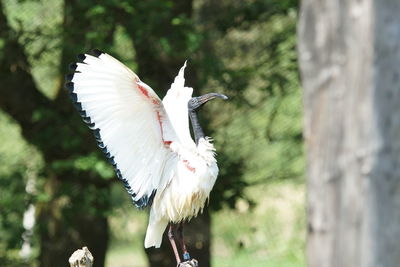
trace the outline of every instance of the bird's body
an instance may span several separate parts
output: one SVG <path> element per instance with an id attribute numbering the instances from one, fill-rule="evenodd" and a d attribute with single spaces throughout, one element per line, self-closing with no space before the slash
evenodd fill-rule
<path id="1" fill-rule="evenodd" d="M 218 169 L 214 155 L 214 146 L 206 139 L 201 139 L 198 146 L 191 149 L 187 149 L 179 144 L 172 144 L 172 149 L 176 149 L 177 153 L 178 161 L 175 168 L 174 176 L 164 190 L 159 190 L 155 197 L 151 208 L 148 228 L 146 233 L 145 244 L 145 248 L 153 246 L 159 247 L 162 239 L 162 234 L 167 226 L 168 222 L 178 223 L 184 220 L 194 217 L 202 211 L 208 197 L 218 175 Z M 157 233 L 156 235 L 151 233 Z"/>
<path id="2" fill-rule="evenodd" d="M 151 206 L 148 227 L 145 240 L 145 247 L 160 247 L 163 233 L 168 223 L 178 223 L 193 217 L 202 211 L 217 178 L 218 169 L 215 157 L 215 150 L 210 138 L 205 137 L 197 120 L 196 109 L 209 100 L 215 97 L 227 98 L 215 93 L 196 98 L 192 97 L 193 88 L 185 87 L 184 71 L 186 64 L 182 67 L 162 102 L 151 88 L 141 81 L 138 76 L 120 62 L 109 55 L 96 50 L 93 55 L 79 55 L 80 62 L 71 65 L 75 72 L 67 77 L 66 87 L 70 90 L 71 95 L 84 120 L 94 131 L 98 144 L 115 168 L 118 178 L 122 180 L 135 205 L 139 208 Z M 189 129 L 189 116 L 192 121 L 195 137 L 195 142 L 191 137 Z"/>
<path id="3" fill-rule="evenodd" d="M 213 145 L 205 139 L 201 139 L 199 145 L 199 149 L 188 150 L 177 145 L 173 149 L 177 148 L 177 158 L 174 173 L 172 178 L 165 188 L 159 189 L 154 199 L 151 210 L 160 217 L 167 219 L 172 222 L 177 223 L 185 219 L 189 219 L 195 216 L 202 210 L 217 177 L 218 169 L 216 162 L 213 156 L 214 152 Z M 204 156 L 208 156 L 207 160 Z"/>

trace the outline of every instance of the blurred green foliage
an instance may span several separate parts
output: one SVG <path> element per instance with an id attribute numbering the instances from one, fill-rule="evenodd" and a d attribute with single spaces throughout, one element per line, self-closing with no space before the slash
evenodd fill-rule
<path id="1" fill-rule="evenodd" d="M 0 147 L 0 262 L 4 266 L 23 266 L 23 262 L 20 257 L 19 252 L 22 245 L 22 236 L 24 232 L 23 223 L 23 215 L 28 206 L 28 203 L 33 201 L 34 196 L 26 192 L 27 180 L 30 178 L 37 178 L 42 161 L 36 150 L 27 144 L 21 137 L 19 127 L 4 113 L 0 111 L 0 140 L 2 140 Z M 35 196 L 39 198 L 40 194 Z"/>
<path id="2" fill-rule="evenodd" d="M 302 189 L 304 165 L 301 128 L 302 107 L 297 66 L 295 26 L 297 18 L 298 1 L 251 0 L 241 1 L 169 1 L 153 0 L 136 2 L 109 0 L 100 2 L 87 1 L 76 2 L 56 0 L 8 0 L 1 3 L 13 34 L 24 49 L 36 87 L 47 99 L 56 103 L 62 94 L 62 79 L 67 61 L 74 60 L 73 55 L 95 47 L 113 54 L 134 70 L 162 96 L 184 60 L 189 58 L 188 85 L 194 87 L 196 94 L 213 91 L 224 93 L 230 97 L 230 101 L 222 103 L 211 103 L 203 109 L 201 116 L 207 134 L 215 139 L 221 173 L 209 201 L 213 212 L 214 263 L 218 266 L 232 266 L 235 259 L 242 264 L 253 260 L 254 266 L 265 266 L 265 259 L 278 255 L 282 259 L 276 263 L 269 261 L 270 266 L 301 266 L 304 260 L 302 256 L 304 219 L 302 213 Z M 41 203 L 49 203 L 56 198 L 45 188 L 49 175 L 62 174 L 72 179 L 57 191 L 58 200 L 54 203 L 67 211 L 58 215 L 69 224 L 77 210 L 71 203 L 79 200 L 82 211 L 103 216 L 111 215 L 114 245 L 125 236 L 118 229 L 125 220 L 121 217 L 132 209 L 127 196 L 122 194 L 122 184 L 114 185 L 114 172 L 98 150 L 94 150 L 94 138 L 86 138 L 88 130 L 79 120 L 78 114 L 69 114 L 70 110 L 62 110 L 61 115 L 52 108 L 38 106 L 31 115 L 32 122 L 39 124 L 45 122 L 47 126 L 32 141 L 27 141 L 18 123 L 4 112 L 0 112 L 0 242 L 0 263 L 19 261 L 18 250 L 22 244 L 22 217 L 29 203 L 37 204 L 40 211 Z M 291 207 L 269 205 L 274 197 L 264 197 L 282 191 L 286 193 L 300 195 Z M 28 179 L 36 180 L 34 193 L 26 193 L 25 187 Z M 83 174 L 87 180 L 83 186 L 85 195 L 75 179 Z M 279 231 L 292 230 L 290 237 L 280 237 Z M 0 53 L 7 37 L 0 35 Z M 295 244 L 282 252 L 275 252 L 290 243 Z M 44 155 L 47 150 L 55 157 L 50 161 Z M 136 237 L 145 230 L 133 227 Z M 276 217 L 284 208 L 289 216 Z M 251 242 L 257 235 L 269 238 Z M 38 250 L 37 238 L 33 238 L 33 246 Z M 142 214 L 136 222 L 146 223 Z M 140 250 L 141 241 L 136 240 L 135 247 Z M 289 185 L 279 186 L 282 180 L 288 181 Z M 122 244 L 133 242 L 129 239 L 123 240 Z M 42 151 L 31 144 L 40 144 Z M 292 226 L 284 228 L 285 220 Z M 239 221 L 233 228 L 231 221 Z M 270 229 L 277 231 L 268 235 Z M 227 254 L 218 254 L 225 249 Z M 266 208 L 265 212 L 256 212 Z M 289 263 L 285 265 L 285 256 Z"/>

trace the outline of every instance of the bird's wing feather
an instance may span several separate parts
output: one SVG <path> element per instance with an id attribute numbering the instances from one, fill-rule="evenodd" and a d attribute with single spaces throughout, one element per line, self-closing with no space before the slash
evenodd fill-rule
<path id="1" fill-rule="evenodd" d="M 93 129 L 99 145 L 114 166 L 118 177 L 123 181 L 135 204 L 140 208 L 150 205 L 156 191 L 163 188 L 173 176 L 173 170 L 165 168 L 169 160 L 177 160 L 169 146 L 171 142 L 178 141 L 177 137 L 161 101 L 154 91 L 139 79 L 137 75 L 119 61 L 107 54 L 99 51 L 94 51 L 95 56 L 85 54 L 78 57 L 82 61 L 71 65 L 75 72 L 67 77 L 69 81 L 65 86 L 70 90 L 71 95 L 85 122 Z"/>
<path id="2" fill-rule="evenodd" d="M 189 87 L 185 87 L 184 82 L 185 84 L 184 72 L 186 65 L 186 61 L 175 78 L 175 79 L 163 100 L 163 104 L 171 122 L 173 127 L 179 138 L 182 144 L 188 147 L 193 147 L 196 145 L 190 135 L 189 125 L 188 110 L 188 103 L 192 96 L 193 88 Z"/>

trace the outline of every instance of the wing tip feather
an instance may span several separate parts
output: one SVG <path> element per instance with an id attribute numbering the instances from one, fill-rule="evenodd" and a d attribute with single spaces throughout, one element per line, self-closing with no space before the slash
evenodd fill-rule
<path id="1" fill-rule="evenodd" d="M 83 62 L 86 58 L 87 57 L 83 54 L 78 54 L 77 57 L 80 62 Z"/>
<path id="2" fill-rule="evenodd" d="M 137 208 L 141 210 L 149 206 L 151 206 L 154 199 L 155 195 L 157 191 L 155 188 L 150 195 L 145 195 L 138 200 L 134 200 L 134 198 L 132 198 L 132 200 Z"/>
<path id="3" fill-rule="evenodd" d="M 93 49 L 90 51 L 90 55 L 91 54 L 96 57 L 98 57 L 102 54 L 104 54 L 104 52 L 98 49 Z"/>
<path id="4" fill-rule="evenodd" d="M 69 68 L 71 71 L 75 71 L 77 67 L 77 63 L 75 62 L 73 62 L 69 64 Z"/>
<path id="5" fill-rule="evenodd" d="M 65 82 L 65 87 L 67 88 L 69 92 L 73 92 L 74 88 L 74 83 L 70 81 L 69 80 L 66 84 Z"/>
<path id="6" fill-rule="evenodd" d="M 83 109 L 82 108 L 82 104 L 79 102 L 73 102 L 73 103 L 75 107 L 78 111 L 82 111 Z"/>
<path id="7" fill-rule="evenodd" d="M 94 123 L 90 120 L 92 119 L 88 116 L 82 116 L 83 121 L 87 124 L 89 124 Z"/>
<path id="8" fill-rule="evenodd" d="M 69 94 L 73 102 L 79 102 L 77 101 L 78 97 L 77 94 L 73 92 L 69 92 L 71 93 Z"/>
<path id="9" fill-rule="evenodd" d="M 67 83 L 72 81 L 73 77 L 74 77 L 74 73 L 70 73 L 66 75 L 65 74 L 65 79 L 67 82 Z"/>

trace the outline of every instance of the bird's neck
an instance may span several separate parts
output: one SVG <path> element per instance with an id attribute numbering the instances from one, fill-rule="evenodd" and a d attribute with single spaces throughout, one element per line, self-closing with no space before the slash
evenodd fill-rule
<path id="1" fill-rule="evenodd" d="M 198 117 L 196 111 L 192 110 L 190 110 L 189 113 L 189 115 L 191 122 L 194 134 L 196 145 L 198 145 L 200 139 L 205 137 L 205 135 L 199 122 Z"/>

